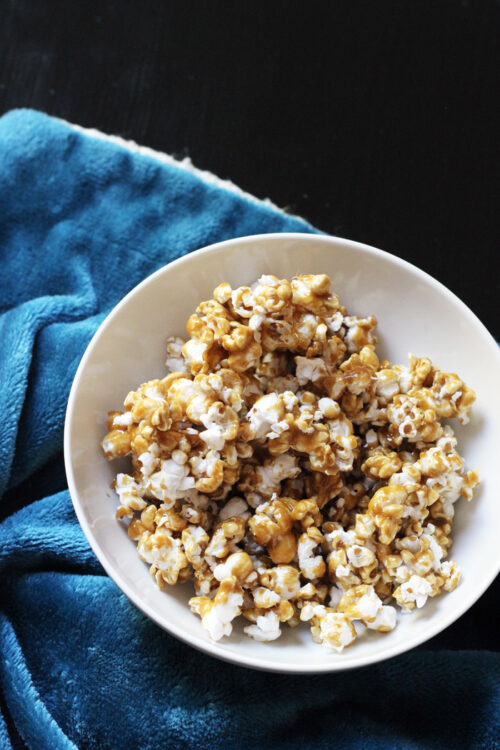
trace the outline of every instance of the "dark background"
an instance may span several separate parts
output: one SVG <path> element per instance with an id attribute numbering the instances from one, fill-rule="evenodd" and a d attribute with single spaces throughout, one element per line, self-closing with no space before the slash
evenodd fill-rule
<path id="1" fill-rule="evenodd" d="M 500 129 L 496 93 L 499 58 L 499 3 L 468 0 L 357 0 L 312 2 L 128 1 L 9 0 L 0 4 L 0 112 L 22 105 L 39 109 L 85 126 L 94 127 L 182 157 L 188 155 L 195 165 L 229 179 L 259 197 L 267 197 L 325 231 L 372 244 L 415 263 L 447 285 L 467 303 L 498 339 L 500 335 L 497 307 L 499 285 L 494 206 L 495 147 Z"/>
<path id="2" fill-rule="evenodd" d="M 500 340 L 498 312 L 499 272 L 496 238 L 498 227 L 494 209 L 497 166 L 499 39 L 499 2 L 474 0 L 395 0 L 254 1 L 128 0 L 0 0 L 0 114 L 14 107 L 32 107 L 88 127 L 93 127 L 181 157 L 189 156 L 197 167 L 209 170 L 262 198 L 267 197 L 323 230 L 380 247 L 419 265 L 457 293 Z M 500 578 L 460 620 L 425 645 L 428 649 L 498 649 Z M 54 470 L 50 465 L 2 501 L 5 509 L 38 497 L 45 482 L 54 487 Z M 58 483 L 65 487 L 64 471 L 60 460 Z"/>

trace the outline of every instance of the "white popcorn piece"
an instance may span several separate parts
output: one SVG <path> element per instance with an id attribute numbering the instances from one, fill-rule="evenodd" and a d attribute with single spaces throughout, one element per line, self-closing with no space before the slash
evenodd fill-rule
<path id="1" fill-rule="evenodd" d="M 340 408 L 338 403 L 332 399 L 327 397 L 323 397 L 318 400 L 318 406 L 319 410 L 323 417 L 327 419 L 335 419 L 340 413 Z"/>
<path id="2" fill-rule="evenodd" d="M 235 516 L 239 516 L 245 519 L 248 519 L 250 515 L 247 502 L 241 497 L 234 497 L 229 500 L 226 503 L 220 510 L 218 516 L 220 521 L 222 521 Z"/>
<path id="3" fill-rule="evenodd" d="M 194 339 L 190 339 L 183 346 L 182 350 L 186 363 L 191 366 L 196 365 L 202 365 L 205 359 L 205 355 L 208 349 L 208 345 L 200 340 Z"/>
<path id="4" fill-rule="evenodd" d="M 119 415 L 116 415 L 113 419 L 113 427 L 128 427 L 133 423 L 133 419 L 131 411 L 126 411 Z"/>
<path id="5" fill-rule="evenodd" d="M 347 554 L 348 561 L 353 567 L 358 568 L 370 565 L 375 561 L 375 554 L 371 550 L 366 547 L 358 545 L 354 545 L 348 549 Z"/>
<path id="6" fill-rule="evenodd" d="M 272 426 L 280 421 L 283 415 L 283 404 L 277 393 L 270 393 L 258 399 L 248 413 L 248 419 L 257 439 L 264 437 L 270 431 L 272 431 Z"/>
<path id="7" fill-rule="evenodd" d="M 430 584 L 423 578 L 413 574 L 408 581 L 400 586 L 400 601 L 403 606 L 402 609 L 404 612 L 408 611 L 416 605 L 418 609 L 423 607 L 432 591 Z"/>
<path id="8" fill-rule="evenodd" d="M 325 318 L 325 322 L 328 328 L 331 333 L 337 333 L 340 329 L 343 323 L 343 318 L 342 313 L 339 311 L 330 316 Z"/>
<path id="9" fill-rule="evenodd" d="M 139 460 L 141 463 L 141 473 L 146 480 L 159 466 L 159 448 L 157 444 L 154 443 L 149 446 L 147 451 L 139 455 Z"/>
<path id="10" fill-rule="evenodd" d="M 296 376 L 300 385 L 304 385 L 309 382 L 315 382 L 328 374 L 324 361 L 319 358 L 308 359 L 304 357 L 299 356 L 295 357 L 296 367 Z"/>
<path id="11" fill-rule="evenodd" d="M 397 612 L 394 606 L 384 605 L 379 610 L 374 620 L 365 622 L 366 626 L 370 629 L 376 630 L 382 632 L 388 632 L 394 629 L 397 623 Z"/>
<path id="12" fill-rule="evenodd" d="M 176 538 L 163 526 L 152 533 L 148 529 L 143 532 L 138 541 L 138 554 L 144 561 L 150 564 L 150 571 L 160 586 L 166 583 L 173 585 L 177 582 L 181 571 L 187 567 L 188 561 L 184 552 L 180 539 Z"/>
<path id="13" fill-rule="evenodd" d="M 401 392 L 398 373 L 393 370 L 381 370 L 376 374 L 375 393 L 384 404 L 389 402 L 395 394 Z"/>
<path id="14" fill-rule="evenodd" d="M 296 457 L 289 454 L 283 454 L 269 460 L 263 465 L 257 467 L 255 471 L 257 478 L 256 490 L 264 496 L 269 496 L 278 491 L 281 483 L 284 479 L 297 477 L 301 470 Z"/>
<path id="15" fill-rule="evenodd" d="M 325 564 L 322 555 L 314 555 L 314 552 L 318 545 L 317 541 L 303 534 L 299 541 L 297 550 L 299 567 L 302 574 L 306 579 L 313 580 L 323 575 L 325 568 Z"/>
<path id="16" fill-rule="evenodd" d="M 274 606 L 278 604 L 281 600 L 280 595 L 276 592 L 270 589 L 260 586 L 253 590 L 253 595 L 256 606 L 262 609 L 269 609 Z"/>
<path id="17" fill-rule="evenodd" d="M 357 606 L 360 618 L 364 621 L 369 622 L 374 620 L 382 609 L 382 603 L 372 587 L 368 593 L 363 595 L 358 601 Z"/>
<path id="18" fill-rule="evenodd" d="M 182 353 L 182 349 L 186 341 L 178 337 L 170 337 L 167 341 L 167 356 L 165 362 L 168 373 L 177 372 L 187 372 L 187 368 L 186 361 Z"/>
<path id="19" fill-rule="evenodd" d="M 202 626 L 207 630 L 209 635 L 212 640 L 216 641 L 220 640 L 223 636 L 229 636 L 232 631 L 232 621 L 240 614 L 243 601 L 243 596 L 239 593 L 229 593 L 225 603 L 217 603 L 201 618 Z"/>
<path id="20" fill-rule="evenodd" d="M 296 596 L 300 589 L 299 571 L 295 568 L 289 565 L 279 565 L 266 571 L 271 578 L 270 588 L 278 593 L 281 598 L 286 601 L 292 599 Z"/>
<path id="21" fill-rule="evenodd" d="M 206 532 L 201 526 L 189 525 L 182 533 L 182 543 L 186 556 L 190 563 L 199 568 L 203 565 L 203 550 L 206 546 L 209 540 L 208 534 Z"/>
<path id="22" fill-rule="evenodd" d="M 236 552 L 228 556 L 225 561 L 216 565 L 213 571 L 214 575 L 217 580 L 222 581 L 233 576 L 240 579 L 240 570 L 242 566 L 241 558 L 246 557 L 244 552 Z M 241 577 L 242 580 L 247 577 L 246 570 Z"/>
<path id="23" fill-rule="evenodd" d="M 141 488 L 133 478 L 128 475 L 120 472 L 116 477 L 115 484 L 115 490 L 120 499 L 120 504 L 125 508 L 130 508 L 136 510 L 141 510 L 146 506 L 146 502 L 141 496 Z"/>
<path id="24" fill-rule="evenodd" d="M 220 409 L 220 405 L 216 403 L 211 405 L 207 412 L 200 415 L 200 420 L 207 429 L 198 434 L 208 447 L 216 451 L 221 451 L 225 445 L 225 441 L 236 434 L 237 417 L 235 412 L 229 407 L 223 410 Z"/>
<path id="25" fill-rule="evenodd" d="M 156 498 L 161 501 L 166 505 L 171 507 L 177 498 L 181 498 L 187 490 L 194 488 L 195 484 L 194 478 L 189 475 L 189 468 L 184 465 L 180 465 L 172 459 L 160 460 L 160 469 L 149 477 L 147 484 L 147 489 Z"/>
<path id="26" fill-rule="evenodd" d="M 307 603 L 301 608 L 300 619 L 303 621 L 310 621 L 314 617 L 323 617 L 326 615 L 327 611 L 326 607 L 322 605 L 314 603 Z"/>
<path id="27" fill-rule="evenodd" d="M 329 606 L 332 608 L 336 608 L 345 592 L 337 585 L 332 585 L 329 590 Z"/>
<path id="28" fill-rule="evenodd" d="M 335 652 L 340 653 L 355 640 L 357 634 L 352 622 L 341 613 L 334 613 L 328 612 L 320 620 L 320 625 L 319 640 L 324 647 Z"/>

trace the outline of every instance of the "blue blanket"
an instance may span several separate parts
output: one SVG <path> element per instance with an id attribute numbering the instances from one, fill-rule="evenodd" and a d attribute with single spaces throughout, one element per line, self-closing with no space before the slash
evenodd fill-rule
<path id="1" fill-rule="evenodd" d="M 87 343 L 110 308 L 141 279 L 174 258 L 215 241 L 258 232 L 314 230 L 306 223 L 176 166 L 80 132 L 62 122 L 31 110 L 9 112 L 0 121 L 0 518 L 0 586 L 0 747 L 121 749 L 186 748 L 428 748 L 500 748 L 500 680 L 498 580 L 465 617 L 434 640 L 396 659 L 354 672 L 316 677 L 269 675 L 218 662 L 180 643 L 145 618 L 105 575 L 77 523 L 66 486 L 62 458 L 63 417 L 73 375 Z"/>

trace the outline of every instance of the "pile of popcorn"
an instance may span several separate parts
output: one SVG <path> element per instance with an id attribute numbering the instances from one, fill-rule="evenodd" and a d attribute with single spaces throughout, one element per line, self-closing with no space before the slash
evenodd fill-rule
<path id="1" fill-rule="evenodd" d="M 196 594 L 189 602 L 213 640 L 231 634 L 233 620 L 241 615 L 249 622 L 244 631 L 259 642 L 279 638 L 282 622 L 292 627 L 308 621 L 313 639 L 338 653 L 368 629 L 386 632 L 396 627 L 399 607 L 404 613 L 423 606 L 428 598 L 456 588 L 461 574 L 455 561 L 448 561 L 455 501 L 461 496 L 470 501 L 478 472 L 465 470 L 451 427 L 442 423 L 446 419 L 468 420 L 475 393 L 455 374 L 440 372 L 427 358 L 410 356 L 408 367 L 378 360 L 376 352 L 375 318 L 348 315 L 325 274 L 296 276 L 291 282 L 266 274 L 250 287 L 234 289 L 224 282 L 214 290 L 213 299 L 202 302 L 187 322 L 188 341 L 172 337 L 167 344 L 167 376 L 144 383 L 125 397 L 125 412 L 110 412 L 102 447 L 108 459 L 131 455 L 131 472 L 118 474 L 113 484 L 120 501 L 116 518 L 129 520 L 128 533 L 160 587 L 192 580 Z"/>

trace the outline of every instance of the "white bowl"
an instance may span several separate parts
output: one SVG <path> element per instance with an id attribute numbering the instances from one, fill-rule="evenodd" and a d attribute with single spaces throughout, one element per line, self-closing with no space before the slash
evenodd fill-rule
<path id="1" fill-rule="evenodd" d="M 400 654 L 431 638 L 460 617 L 486 589 L 500 569 L 500 504 L 498 500 L 499 475 L 500 357 L 497 344 L 476 316 L 454 295 L 433 278 L 408 263 L 382 251 L 345 239 L 305 234 L 267 234 L 234 239 L 199 250 L 165 266 L 139 284 L 111 312 L 93 337 L 77 370 L 68 404 L 65 429 L 65 458 L 68 483 L 78 519 L 89 542 L 107 573 L 136 606 L 168 632 L 213 656 L 248 667 L 285 672 L 320 673 L 362 666 Z M 329 273 L 333 288 L 353 315 L 375 314 L 379 325 L 378 353 L 397 363 L 407 363 L 407 354 L 428 355 L 442 370 L 457 372 L 478 394 L 471 421 L 465 428 L 454 424 L 459 440 L 459 450 L 470 468 L 479 468 L 481 484 L 472 503 L 459 500 L 451 556 L 458 561 L 464 576 L 456 591 L 437 597 L 416 613 L 402 617 L 393 633 L 369 632 L 341 654 L 331 654 L 312 641 L 308 626 L 283 629 L 283 637 L 269 644 L 261 644 L 245 636 L 240 625 L 236 626 L 232 636 L 214 644 L 186 603 L 193 592 L 191 583 L 159 591 L 126 532 L 125 526 L 114 519 L 117 500 L 109 486 L 118 469 L 118 463 L 105 461 L 99 445 L 106 431 L 106 411 L 121 408 L 127 392 L 148 379 L 164 376 L 165 340 L 168 335 L 184 335 L 186 321 L 199 302 L 210 297 L 214 286 L 226 280 L 234 287 L 251 282 L 266 272 L 290 279 L 295 273 Z"/>

